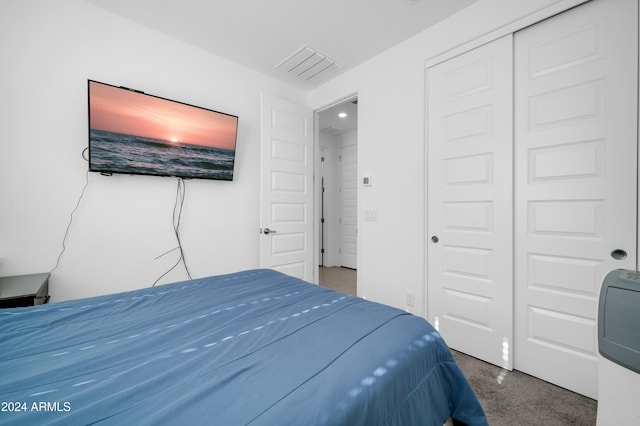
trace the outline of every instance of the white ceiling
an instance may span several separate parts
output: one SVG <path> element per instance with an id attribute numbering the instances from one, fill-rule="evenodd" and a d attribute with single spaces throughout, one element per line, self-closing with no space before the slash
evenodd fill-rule
<path id="1" fill-rule="evenodd" d="M 318 112 L 319 124 L 319 128 L 320 132 L 333 136 L 336 136 L 357 129 L 357 98 L 354 97 L 332 106 Z M 339 117 L 340 113 L 348 114 L 344 117 Z"/>
<path id="2" fill-rule="evenodd" d="M 479 0 L 226 0 L 84 0 L 89 3 L 247 67 L 307 90 L 377 55 Z M 305 44 L 340 64 L 342 68 L 321 81 L 309 83 L 275 67 Z"/>

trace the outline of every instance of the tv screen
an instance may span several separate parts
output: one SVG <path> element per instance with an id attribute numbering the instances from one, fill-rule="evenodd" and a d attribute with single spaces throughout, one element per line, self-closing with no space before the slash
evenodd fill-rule
<path id="1" fill-rule="evenodd" d="M 233 180 L 238 118 L 239 117 L 147 94 L 134 90 L 89 80 L 88 85 L 89 129 L 89 170 L 106 174 L 117 173 L 225 180 Z"/>

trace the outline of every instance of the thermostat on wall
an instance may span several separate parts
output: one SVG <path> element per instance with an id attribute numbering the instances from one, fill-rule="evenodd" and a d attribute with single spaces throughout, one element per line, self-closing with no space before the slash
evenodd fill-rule
<path id="1" fill-rule="evenodd" d="M 372 184 L 372 178 L 370 176 L 367 176 L 363 177 L 363 185 L 366 186 L 371 186 Z"/>

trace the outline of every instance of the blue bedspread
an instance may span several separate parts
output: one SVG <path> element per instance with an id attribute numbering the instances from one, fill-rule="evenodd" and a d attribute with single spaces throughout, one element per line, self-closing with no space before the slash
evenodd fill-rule
<path id="1" fill-rule="evenodd" d="M 486 419 L 476 397 L 440 335 L 423 319 L 390 307 L 346 295 L 269 270 L 252 270 L 112 295 L 32 307 L 0 310 L 0 424 L 40 424 L 80 425 L 97 423 L 118 425 L 161 424 L 200 425 L 442 425 L 449 415 L 470 425 L 485 425 Z"/>

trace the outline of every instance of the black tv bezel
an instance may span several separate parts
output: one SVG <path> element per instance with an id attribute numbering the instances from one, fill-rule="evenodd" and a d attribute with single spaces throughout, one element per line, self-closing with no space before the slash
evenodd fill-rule
<path id="1" fill-rule="evenodd" d="M 239 116 L 232 114 L 200 106 L 152 94 L 120 85 L 119 86 L 91 79 L 87 79 L 87 149 L 88 155 L 87 159 L 89 166 L 89 171 L 109 176 L 114 174 L 121 175 L 172 177 L 183 179 L 193 179 L 232 182 L 235 177 L 235 169 L 237 153 L 239 121 Z M 235 118 L 236 122 L 233 162 L 231 170 L 231 179 L 226 179 L 217 177 L 197 176 L 185 174 L 157 173 L 150 173 L 130 171 L 125 172 L 117 170 L 96 169 L 91 160 L 91 106 L 90 87 L 91 83 L 97 83 L 117 89 L 136 93 L 140 95 L 147 96 L 169 102 L 183 105 L 194 108 Z"/>

